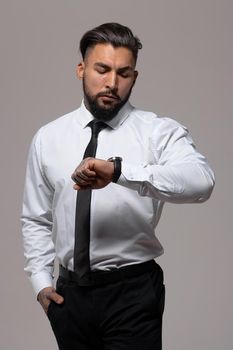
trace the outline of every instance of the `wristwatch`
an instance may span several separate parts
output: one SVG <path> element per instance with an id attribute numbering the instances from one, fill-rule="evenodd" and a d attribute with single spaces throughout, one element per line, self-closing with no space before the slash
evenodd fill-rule
<path id="1" fill-rule="evenodd" d="M 121 174 L 121 164 L 122 158 L 120 157 L 112 157 L 107 160 L 107 161 L 115 163 L 114 164 L 114 171 L 112 179 L 112 182 L 116 183 L 118 180 Z"/>

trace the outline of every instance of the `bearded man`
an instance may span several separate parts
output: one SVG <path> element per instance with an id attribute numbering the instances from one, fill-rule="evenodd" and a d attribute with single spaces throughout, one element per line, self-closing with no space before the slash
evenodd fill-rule
<path id="1" fill-rule="evenodd" d="M 164 252 L 155 232 L 164 203 L 200 203 L 208 199 L 214 186 L 214 175 L 203 155 L 198 152 L 186 128 L 170 118 L 159 118 L 153 113 L 137 109 L 130 104 L 129 98 L 138 75 L 136 68 L 138 51 L 142 46 L 140 41 L 129 28 L 117 23 L 106 23 L 85 33 L 80 42 L 82 60 L 77 67 L 77 77 L 82 80 L 84 97 L 80 108 L 42 127 L 34 137 L 29 154 L 25 186 L 22 218 L 26 265 L 25 269 L 30 278 L 38 300 L 48 316 L 60 350 L 162 350 L 162 319 L 164 308 L 165 291 L 162 269 L 154 260 Z M 53 284 L 54 261 L 56 257 L 59 263 L 59 276 L 55 288 Z"/>

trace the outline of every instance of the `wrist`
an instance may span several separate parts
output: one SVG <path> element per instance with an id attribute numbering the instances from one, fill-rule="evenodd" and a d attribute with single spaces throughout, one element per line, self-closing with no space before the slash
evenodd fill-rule
<path id="1" fill-rule="evenodd" d="M 121 166 L 122 158 L 120 157 L 112 157 L 107 160 L 108 162 L 112 162 L 114 166 L 114 169 L 112 178 L 112 182 L 116 183 L 118 180 L 121 174 Z"/>

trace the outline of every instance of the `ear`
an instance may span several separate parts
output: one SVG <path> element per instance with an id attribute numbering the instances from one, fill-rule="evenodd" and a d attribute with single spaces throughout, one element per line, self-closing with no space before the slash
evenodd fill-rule
<path id="1" fill-rule="evenodd" d="M 135 70 L 134 73 L 134 80 L 133 84 L 135 84 L 136 81 L 139 73 L 137 73 L 139 72 Z"/>
<path id="2" fill-rule="evenodd" d="M 83 80 L 85 65 L 85 64 L 83 61 L 79 63 L 76 67 L 76 74 L 77 78 L 81 80 L 82 78 Z"/>

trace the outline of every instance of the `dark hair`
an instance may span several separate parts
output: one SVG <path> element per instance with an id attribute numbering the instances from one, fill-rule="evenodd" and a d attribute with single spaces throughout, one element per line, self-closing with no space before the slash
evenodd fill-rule
<path id="1" fill-rule="evenodd" d="M 80 42 L 80 51 L 84 60 L 86 53 L 88 49 L 93 47 L 98 44 L 103 43 L 108 43 L 115 47 L 125 47 L 132 51 L 135 61 L 137 60 L 138 50 L 142 48 L 142 45 L 140 41 L 137 37 L 133 35 L 132 31 L 127 27 L 117 23 L 106 23 L 86 32 L 83 36 Z"/>

